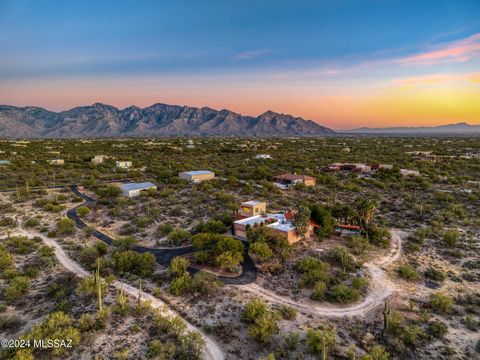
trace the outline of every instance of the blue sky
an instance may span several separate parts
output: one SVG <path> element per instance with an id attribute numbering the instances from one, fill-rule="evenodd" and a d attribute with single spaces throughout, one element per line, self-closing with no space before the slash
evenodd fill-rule
<path id="1" fill-rule="evenodd" d="M 308 105 L 301 102 L 290 104 L 283 110 L 322 121 L 325 114 L 312 108 L 312 92 L 320 101 L 330 94 L 354 94 L 362 86 L 372 96 L 381 89 L 383 83 L 412 78 L 445 75 L 475 76 L 479 69 L 478 54 L 475 46 L 467 58 L 456 58 L 452 61 L 437 61 L 427 66 L 404 66 L 403 59 L 468 41 L 477 44 L 476 34 L 480 33 L 480 1 L 472 1 L 224 1 L 44 1 L 0 0 L 0 96 L 17 105 L 40 105 L 58 110 L 96 100 L 107 100 L 119 106 L 135 103 L 146 105 L 150 102 L 178 101 L 183 104 L 231 107 L 238 111 L 253 113 L 277 106 L 294 89 L 309 99 Z M 350 123 L 355 119 L 342 116 L 335 121 Z M 369 117 L 365 113 L 365 121 L 380 120 L 377 116 Z M 257 97 L 263 88 L 266 94 L 263 101 Z M 249 104 L 252 91 L 256 95 L 254 104 Z M 271 92 L 279 96 L 276 102 Z M 118 89 L 123 83 L 126 89 Z"/>

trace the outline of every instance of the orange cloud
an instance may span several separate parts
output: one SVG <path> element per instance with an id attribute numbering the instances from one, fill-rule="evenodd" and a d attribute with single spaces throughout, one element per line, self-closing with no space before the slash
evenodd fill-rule
<path id="1" fill-rule="evenodd" d="M 445 62 L 462 62 L 467 61 L 480 55 L 480 32 L 464 39 L 452 42 L 446 45 L 440 46 L 428 51 L 416 55 L 403 58 L 397 61 L 399 63 L 409 65 L 430 65 Z"/>
<path id="2" fill-rule="evenodd" d="M 474 74 L 470 74 L 469 79 L 469 81 L 476 83 L 480 83 L 480 73 L 476 73 Z"/>

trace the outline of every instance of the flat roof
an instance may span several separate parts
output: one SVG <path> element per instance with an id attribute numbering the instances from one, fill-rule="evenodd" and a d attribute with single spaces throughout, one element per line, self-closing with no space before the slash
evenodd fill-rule
<path id="1" fill-rule="evenodd" d="M 121 189 L 124 191 L 141 190 L 143 190 L 148 189 L 155 186 L 152 182 L 143 182 L 139 183 L 126 183 L 121 185 Z"/>
<path id="2" fill-rule="evenodd" d="M 10 164 L 10 161 L 8 160 L 0 160 L 0 164 L 7 165 L 5 164 Z"/>
<path id="3" fill-rule="evenodd" d="M 256 205 L 265 203 L 266 202 L 256 200 L 252 200 L 250 201 L 242 202 L 242 204 L 240 205 L 254 206 Z"/>
<path id="4" fill-rule="evenodd" d="M 196 171 L 191 171 L 181 172 L 192 176 L 195 175 L 199 175 L 214 174 L 214 172 L 206 170 L 194 170 Z"/>
<path id="5" fill-rule="evenodd" d="M 294 226 L 291 222 L 287 220 L 284 214 L 277 213 L 279 214 L 268 214 L 264 216 L 258 215 L 243 219 L 235 221 L 235 223 L 240 224 L 247 226 L 248 225 L 252 226 L 256 224 L 260 224 L 264 223 L 268 219 L 276 221 L 267 225 L 267 226 L 274 229 L 281 231 L 288 232 L 294 230 Z"/>

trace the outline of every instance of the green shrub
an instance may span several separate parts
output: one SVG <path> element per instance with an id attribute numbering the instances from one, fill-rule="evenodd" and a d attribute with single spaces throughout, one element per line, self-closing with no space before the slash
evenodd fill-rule
<path id="1" fill-rule="evenodd" d="M 77 208 L 77 215 L 80 217 L 84 217 L 88 215 L 91 212 L 89 208 L 85 206 L 79 206 L 81 207 Z"/>
<path id="2" fill-rule="evenodd" d="M 457 245 L 460 237 L 460 233 L 456 230 L 446 230 L 443 236 L 443 243 L 448 246 L 451 247 L 453 247 Z"/>
<path id="3" fill-rule="evenodd" d="M 151 253 L 140 253 L 130 250 L 125 251 L 119 251 L 114 253 L 113 258 L 113 263 L 115 270 L 122 274 L 130 273 L 139 276 L 143 277 L 147 277 L 151 275 L 156 269 L 157 265 L 155 256 Z"/>
<path id="4" fill-rule="evenodd" d="M 442 271 L 437 269 L 433 267 L 429 267 L 425 272 L 424 274 L 426 278 L 436 281 L 440 281 L 440 282 L 445 280 L 445 275 Z"/>
<path id="5" fill-rule="evenodd" d="M 429 328 L 429 333 L 435 338 L 440 339 L 444 337 L 447 333 L 448 331 L 448 327 L 444 322 L 438 321 L 432 321 L 429 325 L 428 330 Z"/>
<path id="6" fill-rule="evenodd" d="M 68 339 L 72 341 L 73 349 L 80 344 L 80 331 L 73 326 L 73 318 L 70 316 L 62 312 L 55 312 L 50 314 L 40 323 L 34 326 L 32 330 L 19 338 L 32 341 L 38 339 Z M 69 348 L 61 347 L 57 347 L 50 350 L 53 355 L 60 356 L 69 350 Z"/>
<path id="7" fill-rule="evenodd" d="M 168 271 L 169 275 L 174 276 L 181 275 L 186 272 L 189 266 L 190 266 L 190 261 L 187 259 L 179 256 L 175 256 L 172 260 L 168 268 Z"/>
<path id="8" fill-rule="evenodd" d="M 169 289 L 170 293 L 176 296 L 184 295 L 190 291 L 191 282 L 191 278 L 189 273 L 187 272 L 182 273 L 184 274 L 179 275 L 172 280 L 169 286 Z"/>
<path id="9" fill-rule="evenodd" d="M 327 287 L 324 281 L 317 281 L 313 287 L 312 292 L 310 298 L 313 300 L 324 300 Z"/>
<path id="10" fill-rule="evenodd" d="M 198 271 L 193 277 L 191 283 L 191 292 L 198 293 L 202 295 L 208 295 L 216 293 L 224 284 L 219 280 L 217 278 L 214 274 L 202 271 Z"/>
<path id="11" fill-rule="evenodd" d="M 296 263 L 295 269 L 301 274 L 299 284 L 301 287 L 308 286 L 313 286 L 319 281 L 328 282 L 328 271 L 330 267 L 328 264 L 314 257 L 308 257 Z"/>
<path id="12" fill-rule="evenodd" d="M 321 355 L 322 359 L 327 359 L 328 354 L 329 350 L 335 343 L 336 334 L 334 330 L 326 329 L 309 329 L 307 332 L 306 343 L 308 348 L 312 353 Z"/>
<path id="13" fill-rule="evenodd" d="M 27 277 L 23 276 L 18 276 L 11 279 L 8 284 L 4 290 L 3 295 L 5 299 L 8 303 L 12 303 L 16 301 L 25 295 L 28 291 L 30 287 L 30 281 Z"/>
<path id="14" fill-rule="evenodd" d="M 293 320 L 295 319 L 297 315 L 297 311 L 294 307 L 287 305 L 280 305 L 278 309 L 279 312 L 283 319 L 288 320 Z"/>
<path id="15" fill-rule="evenodd" d="M 407 280 L 419 280 L 420 276 L 416 270 L 409 264 L 403 264 L 398 267 L 397 271 L 400 277 Z"/>
<path id="16" fill-rule="evenodd" d="M 430 305 L 433 311 L 440 314 L 447 314 L 451 312 L 453 308 L 453 298 L 448 295 L 440 294 L 442 293 L 432 293 L 430 296 Z"/>
<path id="17" fill-rule="evenodd" d="M 274 255 L 273 251 L 266 242 L 257 242 L 250 245 L 250 251 L 257 256 L 260 261 L 265 261 L 273 257 Z"/>
<path id="18" fill-rule="evenodd" d="M 344 304 L 356 301 L 360 299 L 360 294 L 358 290 L 348 287 L 344 285 L 337 285 L 328 290 L 326 296 L 327 300 L 333 303 L 339 303 Z"/>
<path id="19" fill-rule="evenodd" d="M 175 245 L 178 246 L 180 245 L 191 237 L 191 233 L 189 231 L 182 229 L 177 228 L 172 231 L 168 234 L 167 238 L 170 243 Z"/>
<path id="20" fill-rule="evenodd" d="M 2 272 L 9 268 L 13 265 L 13 260 L 12 256 L 4 247 L 0 245 L 0 271 L 2 271 Z"/>
<path id="21" fill-rule="evenodd" d="M 174 359 L 176 352 L 176 348 L 174 343 L 168 341 L 166 342 L 162 342 L 158 340 L 152 340 L 149 344 L 146 356 L 147 358 L 163 360 Z"/>
<path id="22" fill-rule="evenodd" d="M 363 277 L 356 277 L 352 279 L 352 287 L 357 290 L 362 290 L 367 287 L 369 283 L 367 278 Z"/>
<path id="23" fill-rule="evenodd" d="M 170 224 L 162 224 L 157 227 L 156 232 L 159 236 L 165 236 L 169 234 L 175 229 Z"/>
<path id="24" fill-rule="evenodd" d="M 57 236 L 67 235 L 71 235 L 75 233 L 75 222 L 72 220 L 67 218 L 63 218 L 58 221 L 57 220 L 56 228 L 56 232 Z"/>
<path id="25" fill-rule="evenodd" d="M 178 345 L 176 353 L 176 358 L 180 360 L 198 360 L 203 359 L 203 350 L 205 345 L 205 341 L 203 337 L 200 333 L 194 331 L 190 331 L 185 334 L 179 336 L 178 341 Z"/>
<path id="26" fill-rule="evenodd" d="M 223 222 L 218 220 L 210 220 L 205 223 L 202 222 L 195 227 L 195 232 L 198 233 L 212 233 L 223 234 L 227 232 L 227 228 Z"/>

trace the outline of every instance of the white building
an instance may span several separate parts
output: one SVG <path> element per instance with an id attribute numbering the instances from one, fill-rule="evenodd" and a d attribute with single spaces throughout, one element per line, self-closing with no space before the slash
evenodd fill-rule
<path id="1" fill-rule="evenodd" d="M 52 165 L 64 165 L 65 163 L 64 159 L 50 159 L 52 160 L 48 160 L 48 163 Z"/>
<path id="2" fill-rule="evenodd" d="M 97 155 L 92 158 L 91 162 L 95 164 L 100 164 L 104 162 L 108 157 L 105 155 Z"/>
<path id="3" fill-rule="evenodd" d="M 124 196 L 130 197 L 135 197 L 141 195 L 142 192 L 147 191 L 151 189 L 156 190 L 157 188 L 153 183 L 149 182 L 143 182 L 141 183 L 126 183 L 121 185 L 120 187 Z"/>
<path id="4" fill-rule="evenodd" d="M 271 155 L 267 154 L 259 154 L 254 157 L 257 159 L 271 159 Z"/>
<path id="5" fill-rule="evenodd" d="M 406 177 L 413 177 L 420 176 L 420 172 L 418 170 L 400 169 L 400 172 L 401 176 Z"/>
<path id="6" fill-rule="evenodd" d="M 132 162 L 130 161 L 116 161 L 116 167 L 124 169 L 128 169 L 128 168 L 132 167 Z"/>
<path id="7" fill-rule="evenodd" d="M 0 165 L 10 165 L 10 161 L 8 160 L 0 160 Z"/>

